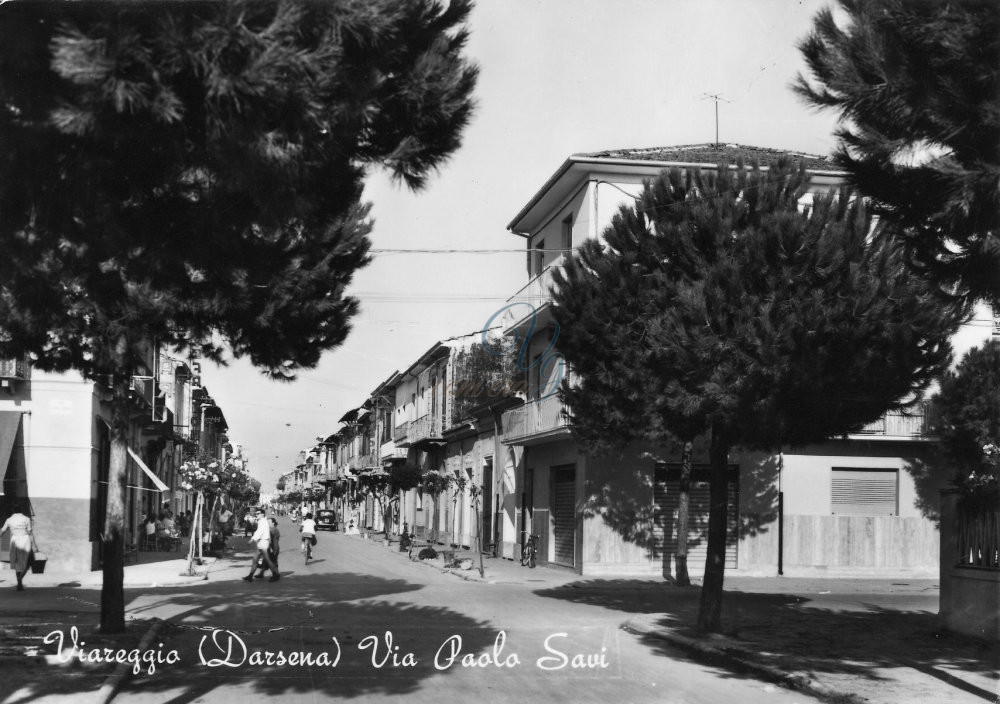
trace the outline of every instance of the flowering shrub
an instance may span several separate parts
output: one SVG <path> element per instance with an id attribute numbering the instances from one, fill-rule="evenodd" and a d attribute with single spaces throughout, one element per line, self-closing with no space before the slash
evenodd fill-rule
<path id="1" fill-rule="evenodd" d="M 435 471 L 430 471 L 423 474 L 421 478 L 421 484 L 424 491 L 431 495 L 436 496 L 447 490 L 452 482 L 452 477 L 448 476 L 442 475 Z"/>
<path id="2" fill-rule="evenodd" d="M 251 477 L 241 463 L 230 460 L 225 461 L 189 459 L 182 464 L 179 471 L 181 478 L 181 488 L 187 491 L 216 492 L 226 493 L 241 492 L 245 491 L 251 484 Z"/>

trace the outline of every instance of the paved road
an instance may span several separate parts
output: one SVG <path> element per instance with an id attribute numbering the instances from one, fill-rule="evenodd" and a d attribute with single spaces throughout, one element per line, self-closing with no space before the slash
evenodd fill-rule
<path id="1" fill-rule="evenodd" d="M 285 522 L 280 582 L 222 582 L 185 589 L 165 589 L 132 598 L 127 608 L 138 618 L 161 617 L 184 627 L 168 629 L 151 647 L 160 663 L 154 672 L 131 679 L 115 702 L 169 703 L 254 701 L 270 695 L 304 702 L 363 697 L 363 701 L 383 701 L 398 697 L 412 704 L 458 701 L 511 702 L 659 702 L 693 704 L 704 702 L 810 702 L 810 697 L 692 661 L 664 644 L 649 643 L 618 628 L 626 618 L 621 611 L 596 604 L 534 594 L 525 584 L 467 582 L 422 564 L 413 563 L 381 546 L 337 533 L 321 535 L 315 561 L 307 566 L 291 544 L 296 528 Z M 610 601 L 622 599 L 621 593 L 608 595 Z"/>

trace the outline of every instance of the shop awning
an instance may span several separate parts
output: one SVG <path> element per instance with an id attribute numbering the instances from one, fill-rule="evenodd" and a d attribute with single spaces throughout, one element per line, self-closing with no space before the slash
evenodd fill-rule
<path id="1" fill-rule="evenodd" d="M 169 488 L 141 459 L 130 447 L 127 450 L 129 455 L 149 478 L 160 492 L 167 491 Z"/>
<path id="2" fill-rule="evenodd" d="M 16 439 L 22 418 L 22 413 L 19 411 L 4 411 L 0 413 L 0 495 L 3 495 L 3 482 L 10 460 L 15 440 Z"/>

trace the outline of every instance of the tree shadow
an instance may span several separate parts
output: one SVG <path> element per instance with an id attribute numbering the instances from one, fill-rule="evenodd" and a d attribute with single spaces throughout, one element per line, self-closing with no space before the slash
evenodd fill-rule
<path id="1" fill-rule="evenodd" d="M 1000 686 L 1000 646 L 943 630 L 937 614 L 920 610 L 903 611 L 862 603 L 854 610 L 825 609 L 804 596 L 730 591 L 724 596 L 722 617 L 724 636 L 719 645 L 733 644 L 752 660 L 789 672 L 796 671 L 881 681 L 880 668 L 913 668 L 979 696 Z M 625 580 L 588 580 L 534 592 L 540 596 L 611 608 L 634 614 L 660 614 L 655 624 L 690 638 L 704 641 L 708 636 L 696 629 L 699 590 Z M 675 647 L 652 635 L 641 635 L 642 641 L 655 651 L 669 657 L 677 656 Z M 970 673 L 980 685 L 970 685 L 950 673 Z M 732 664 L 724 667 L 737 674 L 738 670 Z"/>
<path id="2" fill-rule="evenodd" d="M 126 625 L 126 633 L 107 637 L 98 632 L 99 618 L 97 614 L 32 610 L 31 614 L 17 617 L 21 624 L 0 626 L 0 657 L 3 663 L 3 676 L 0 685 L 0 701 L 4 704 L 24 704 L 47 697 L 70 697 L 81 692 L 96 691 L 114 670 L 114 663 L 82 663 L 72 657 L 72 629 L 77 628 L 78 642 L 84 642 L 86 648 L 122 648 L 129 650 L 136 647 L 149 626 L 147 622 L 133 621 Z M 50 643 L 44 642 L 48 635 L 59 631 L 63 633 L 63 657 L 61 662 L 54 637 L 50 637 Z M 54 619 L 59 619 L 58 625 L 53 623 Z"/>
<path id="3" fill-rule="evenodd" d="M 144 670 L 126 685 L 130 692 L 151 694 L 158 701 L 177 703 L 197 701 L 221 687 L 235 687 L 242 697 L 277 696 L 310 692 L 343 698 L 402 695 L 418 690 L 424 679 L 462 670 L 459 663 L 439 671 L 434 658 L 445 642 L 461 643 L 459 656 L 491 649 L 497 637 L 497 627 L 443 607 L 430 607 L 396 603 L 390 597 L 425 588 L 419 584 L 351 573 L 296 576 L 294 594 L 281 589 L 282 583 L 229 583 L 225 594 L 210 594 L 199 588 L 165 588 L 157 591 L 157 599 L 127 611 L 130 628 L 152 624 L 141 617 L 169 606 L 174 610 L 150 649 L 165 656 L 176 650 L 179 662 L 157 664 L 152 675 Z M 45 673 L 35 673 L 39 683 L 24 702 L 47 694 Z M 81 639 L 88 644 L 99 620 L 95 612 L 90 628 L 81 627 Z M 99 592 L 75 590 L 73 596 L 99 602 Z M 438 662 L 444 665 L 451 650 L 445 647 Z M 131 646 L 139 639 L 130 630 Z M 285 662 L 278 661 L 278 651 L 284 652 Z M 301 665 L 290 658 L 305 659 Z"/>
<path id="4" fill-rule="evenodd" d="M 673 581 L 676 575 L 677 494 L 679 490 L 675 476 L 680 464 L 680 449 L 670 448 L 661 452 L 644 451 L 637 460 L 623 458 L 619 461 L 596 463 L 588 468 L 583 515 L 588 518 L 599 517 L 606 526 L 627 542 L 640 546 L 650 560 L 661 563 L 664 580 Z M 731 467 L 732 478 L 730 499 L 737 502 L 736 521 L 730 526 L 727 541 L 727 555 L 735 559 L 737 541 L 777 529 L 778 505 L 778 459 L 774 454 L 749 458 Z M 701 462 L 692 467 L 692 486 L 688 534 L 688 554 L 704 550 L 707 543 L 708 512 L 707 495 L 707 465 Z M 704 455 L 704 438 L 699 438 L 694 445 L 696 458 Z"/>
<path id="5" fill-rule="evenodd" d="M 689 607 L 696 611 L 701 589 L 697 586 L 681 587 L 658 580 L 628 579 L 590 579 L 571 582 L 561 586 L 533 591 L 538 596 L 557 599 L 606 608 L 633 614 L 676 613 L 688 613 Z"/>
<path id="6" fill-rule="evenodd" d="M 953 487 L 954 471 L 946 468 L 944 464 L 944 460 L 939 452 L 927 458 L 913 457 L 906 460 L 904 468 L 913 480 L 915 489 L 915 505 L 923 517 L 934 522 L 938 527 L 940 519 L 940 494 L 942 490 Z"/>

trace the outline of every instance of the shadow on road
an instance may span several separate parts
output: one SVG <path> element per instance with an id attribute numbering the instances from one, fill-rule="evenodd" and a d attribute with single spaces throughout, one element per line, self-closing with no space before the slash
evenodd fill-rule
<path id="1" fill-rule="evenodd" d="M 720 647 L 732 642 L 749 650 L 755 660 L 789 671 L 836 674 L 879 682 L 881 668 L 912 668 L 993 702 L 1000 682 L 1000 648 L 986 642 L 941 630 L 937 613 L 888 609 L 872 604 L 858 604 L 851 610 L 824 608 L 805 597 L 789 594 L 733 592 L 726 592 L 723 602 L 723 625 L 726 638 L 719 641 Z M 700 592 L 699 588 L 680 588 L 667 584 L 625 580 L 583 580 L 560 587 L 535 591 L 540 596 L 615 609 L 632 614 L 659 614 L 657 624 L 691 638 L 710 640 L 695 628 Z M 666 655 L 675 655 L 676 650 L 655 636 L 641 636 L 649 647 Z M 952 672 L 970 676 L 979 686 L 971 686 L 953 677 Z"/>
<path id="2" fill-rule="evenodd" d="M 497 635 L 496 627 L 447 608 L 402 604 L 391 597 L 424 588 L 417 583 L 350 573 L 296 576 L 294 594 L 283 588 L 283 582 L 232 583 L 224 594 L 211 594 L 202 589 L 168 588 L 157 590 L 155 600 L 127 610 L 133 626 L 141 626 L 144 616 L 169 609 L 173 614 L 150 649 L 160 661 L 151 675 L 144 671 L 126 684 L 127 696 L 175 704 L 196 701 L 225 687 L 225 699 L 314 692 L 346 698 L 403 694 L 417 690 L 426 678 L 460 671 L 461 655 L 491 652 Z M 67 690 L 65 677 L 60 685 L 52 675 L 67 673 L 66 666 L 39 664 L 31 674 L 37 684 L 18 703 Z M 98 621 L 96 609 L 89 626 L 79 626 L 88 651 Z M 99 602 L 99 591 L 73 590 L 76 600 Z M 134 631 L 119 644 L 103 639 L 102 646 L 135 647 L 136 638 Z M 447 654 L 458 654 L 451 668 L 435 668 L 435 657 L 446 642 L 438 664 L 448 664 Z M 176 651 L 178 662 L 166 662 L 171 651 Z M 43 653 L 54 653 L 52 646 L 43 646 Z"/>

